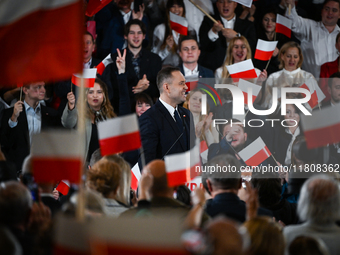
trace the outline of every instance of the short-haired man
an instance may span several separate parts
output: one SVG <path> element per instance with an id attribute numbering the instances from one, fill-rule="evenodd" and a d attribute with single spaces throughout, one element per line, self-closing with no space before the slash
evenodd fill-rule
<path id="1" fill-rule="evenodd" d="M 326 102 L 322 104 L 323 107 L 334 106 L 340 102 L 340 72 L 337 72 L 333 74 L 328 78 L 328 91 L 331 97 L 331 100 Z"/>
<path id="2" fill-rule="evenodd" d="M 155 159 L 163 159 L 164 156 L 171 154 L 184 152 L 190 149 L 195 144 L 195 134 L 193 125 L 190 125 L 192 118 L 190 111 L 180 106 L 185 100 L 185 93 L 188 88 L 185 83 L 185 78 L 177 67 L 164 67 L 158 74 L 157 79 L 157 83 L 160 93 L 159 99 L 151 108 L 141 115 L 139 120 L 142 143 L 144 151 L 142 157 L 145 157 L 145 162 L 146 164 Z"/>
<path id="3" fill-rule="evenodd" d="M 214 74 L 213 74 L 212 70 L 206 68 L 198 64 L 198 60 L 201 52 L 197 41 L 194 37 L 190 36 L 185 36 L 180 39 L 178 47 L 179 49 L 179 54 L 182 61 L 182 63 L 179 67 L 182 73 L 186 78 L 190 77 L 194 78 L 214 78 Z"/>
<path id="4" fill-rule="evenodd" d="M 42 129 L 61 126 L 61 121 L 60 116 L 56 110 L 45 106 L 39 102 L 45 98 L 45 82 L 37 82 L 23 87 L 23 92 L 25 96 L 24 101 L 19 101 L 15 103 L 14 107 L 5 110 L 2 120 L 1 129 L 1 142 L 2 150 L 5 155 L 7 160 L 15 163 L 17 171 L 21 171 L 22 164 L 25 157 L 30 153 L 30 149 L 32 136 L 34 134 L 40 133 Z"/>
<path id="5" fill-rule="evenodd" d="M 335 44 L 337 35 L 340 31 L 340 29 L 337 23 L 340 16 L 340 0 L 326 0 L 321 11 L 321 21 L 317 22 L 309 19 L 302 18 L 297 14 L 294 0 L 285 0 L 286 6 L 291 5 L 291 12 L 289 15 L 289 8 L 286 9 L 286 15 L 292 22 L 292 30 L 295 35 L 301 42 L 301 46 L 304 59 L 302 66 L 303 69 L 313 74 L 316 78 L 320 77 L 320 68 L 323 63 L 334 61 L 337 57 L 337 51 L 334 45 Z"/>
<path id="6" fill-rule="evenodd" d="M 155 99 L 159 96 L 159 92 L 157 88 L 156 81 L 157 74 L 162 66 L 160 57 L 146 49 L 142 48 L 142 42 L 146 35 L 146 29 L 144 23 L 137 19 L 129 21 L 126 25 L 125 28 L 124 36 L 127 42 L 125 74 L 121 74 L 126 76 L 127 80 L 131 105 L 131 109 L 134 109 L 134 97 L 136 93 L 144 92 L 148 94 L 151 98 Z M 114 108 L 115 112 L 119 112 L 119 94 L 118 73 L 117 67 L 115 63 L 109 65 L 110 69 L 111 79 L 113 87 L 113 99 L 111 102 Z M 111 58 L 115 61 L 119 54 L 113 53 Z"/>
<path id="7" fill-rule="evenodd" d="M 239 161 L 234 157 L 230 155 L 220 155 L 208 162 L 208 167 L 214 167 L 216 171 L 218 166 L 221 168 L 234 169 L 233 171 L 225 171 L 221 172 L 215 171 L 215 172 L 210 174 L 206 173 L 208 188 L 213 198 L 213 199 L 207 201 L 205 210 L 208 215 L 212 217 L 215 217 L 219 215 L 223 215 L 242 223 L 246 220 L 246 207 L 245 202 L 241 200 L 238 196 L 238 190 L 242 187 L 241 169 L 241 165 Z M 271 212 L 265 209 L 259 208 L 258 210 L 258 214 L 272 216 Z"/>
<path id="8" fill-rule="evenodd" d="M 307 234 L 314 237 L 319 238 L 324 242 L 330 254 L 338 254 L 340 249 L 340 227 L 335 223 L 339 220 L 340 210 L 340 195 L 339 184 L 331 177 L 324 175 L 316 175 L 304 183 L 301 190 L 298 202 L 297 210 L 300 220 L 305 223 L 285 227 L 283 231 L 288 247 L 293 240 L 298 236 Z"/>
<path id="9" fill-rule="evenodd" d="M 200 28 L 199 34 L 202 53 L 200 61 L 206 67 L 214 71 L 218 68 L 221 67 L 224 61 L 226 50 L 230 40 L 235 37 L 242 35 L 246 37 L 254 54 L 256 42 L 256 36 L 254 24 L 247 19 L 243 20 L 236 16 L 235 11 L 237 3 L 231 0 L 217 0 L 216 5 L 218 12 L 212 17 L 219 23 L 215 23 L 206 16 L 203 21 Z"/>

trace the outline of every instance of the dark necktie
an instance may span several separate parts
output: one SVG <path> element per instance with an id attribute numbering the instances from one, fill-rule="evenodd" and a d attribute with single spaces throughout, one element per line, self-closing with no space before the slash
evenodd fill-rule
<path id="1" fill-rule="evenodd" d="M 181 119 L 177 110 L 174 111 L 174 115 L 176 122 L 176 123 L 178 126 L 180 131 L 182 132 L 183 130 L 183 123 Z"/>

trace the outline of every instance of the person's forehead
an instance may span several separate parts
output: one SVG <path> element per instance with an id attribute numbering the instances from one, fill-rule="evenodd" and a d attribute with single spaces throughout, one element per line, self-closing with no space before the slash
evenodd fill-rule
<path id="1" fill-rule="evenodd" d="M 184 80 L 185 82 L 185 79 L 183 75 L 180 71 L 175 71 L 173 72 L 172 73 L 173 79 L 179 80 L 179 82 L 183 81 Z"/>
<path id="2" fill-rule="evenodd" d="M 328 7 L 331 8 L 335 8 L 339 9 L 340 7 L 338 2 L 334 1 L 330 1 L 324 5 L 324 8 Z"/>
<path id="3" fill-rule="evenodd" d="M 130 26 L 129 32 L 133 31 L 134 32 L 142 31 L 141 27 L 138 25 L 134 24 Z"/>
<path id="4" fill-rule="evenodd" d="M 332 85 L 340 85 L 340 78 L 332 78 Z"/>
<path id="5" fill-rule="evenodd" d="M 240 40 L 236 40 L 234 43 L 234 45 L 244 45 L 245 44 L 242 40 L 238 39 Z"/>
<path id="6" fill-rule="evenodd" d="M 182 48 L 187 47 L 197 46 L 196 47 L 198 46 L 196 41 L 191 39 L 192 40 L 186 40 L 182 42 Z"/>
<path id="7" fill-rule="evenodd" d="M 92 36 L 91 36 L 87 34 L 85 34 L 84 36 L 83 34 L 83 39 L 87 41 L 87 40 L 92 41 Z"/>

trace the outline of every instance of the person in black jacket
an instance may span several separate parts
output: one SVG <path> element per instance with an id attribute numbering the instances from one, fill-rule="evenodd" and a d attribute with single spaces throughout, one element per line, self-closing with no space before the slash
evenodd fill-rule
<path id="1" fill-rule="evenodd" d="M 216 5 L 218 12 L 212 17 L 219 23 L 215 23 L 206 16 L 203 21 L 200 28 L 199 35 L 202 53 L 199 62 L 208 68 L 214 71 L 223 64 L 225 57 L 228 43 L 232 38 L 241 36 L 242 34 L 248 41 L 253 53 L 255 52 L 256 40 L 256 36 L 255 27 L 253 23 L 246 19 L 243 20 L 237 17 L 234 11 L 237 6 L 236 2 L 229 0 L 217 0 Z"/>

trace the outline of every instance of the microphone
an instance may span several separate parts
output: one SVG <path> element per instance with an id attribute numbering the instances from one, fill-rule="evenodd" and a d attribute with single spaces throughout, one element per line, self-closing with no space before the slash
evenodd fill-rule
<path id="1" fill-rule="evenodd" d="M 179 140 L 183 135 L 184 133 L 184 124 L 183 127 L 183 131 L 180 135 L 179 137 L 178 135 L 178 137 L 168 150 L 164 155 L 162 159 L 163 161 L 164 159 L 164 158 L 174 146 Z"/>

